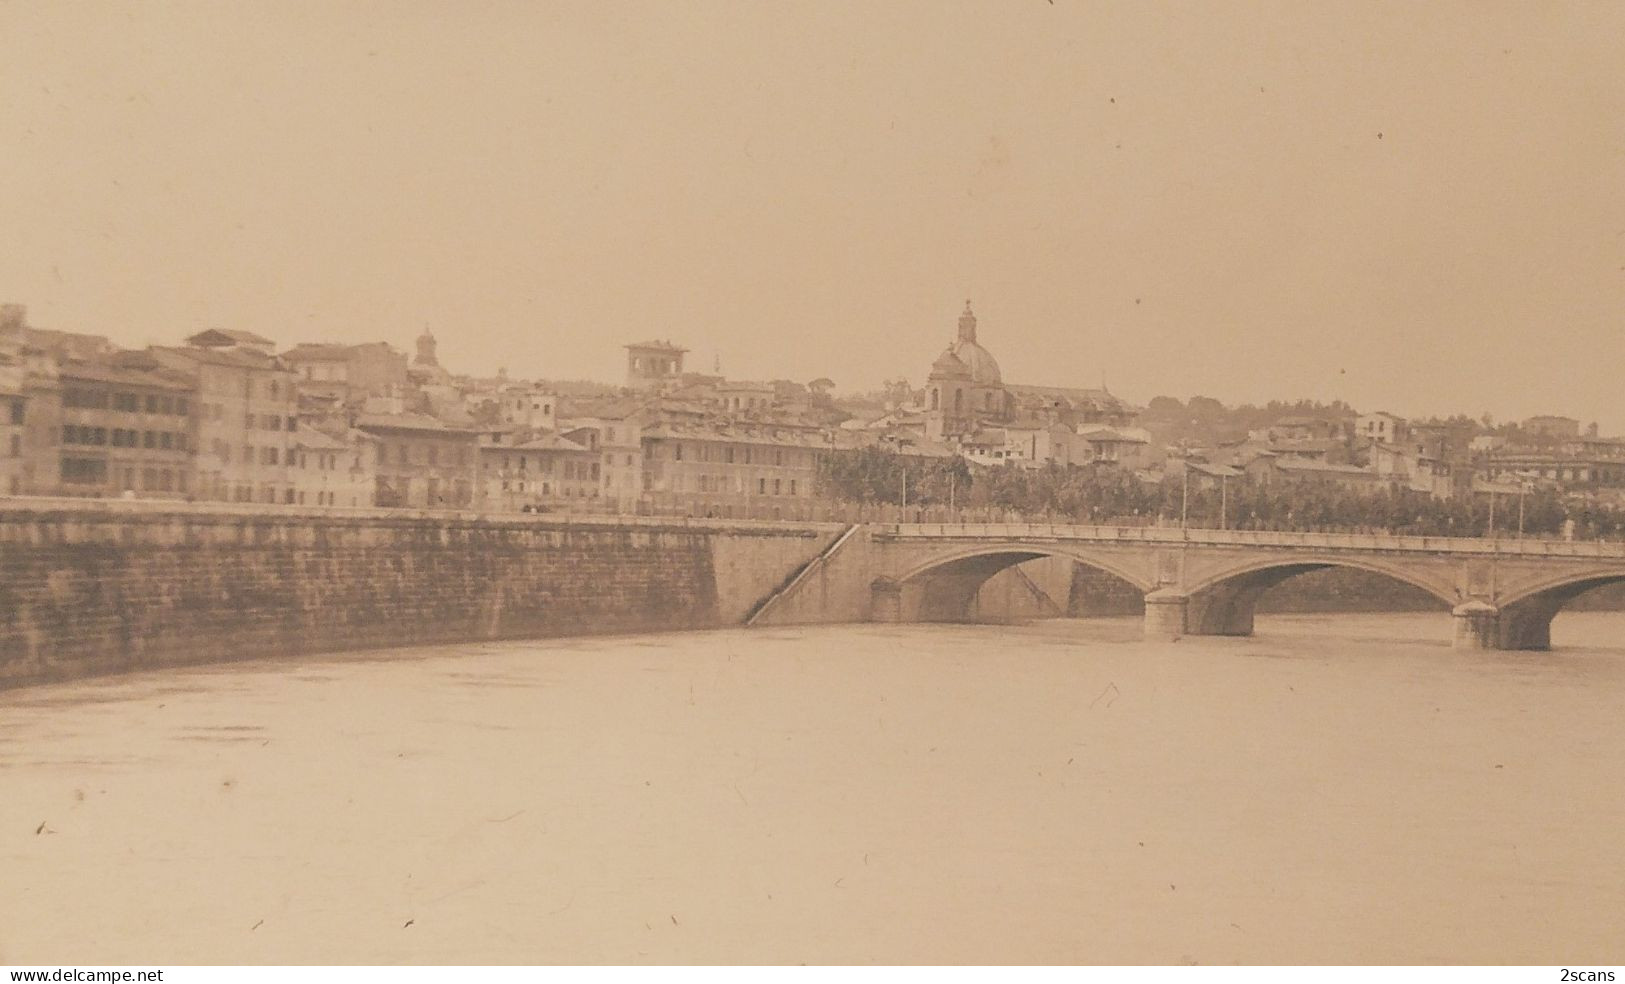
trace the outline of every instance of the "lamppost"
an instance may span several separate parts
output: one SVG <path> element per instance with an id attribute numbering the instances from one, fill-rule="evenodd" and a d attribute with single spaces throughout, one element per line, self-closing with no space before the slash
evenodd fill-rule
<path id="1" fill-rule="evenodd" d="M 1188 509 L 1189 476 L 1190 464 L 1188 458 L 1183 458 L 1182 463 L 1182 475 L 1183 479 L 1182 490 L 1181 525 L 1181 529 L 1187 529 Z"/>
<path id="2" fill-rule="evenodd" d="M 1524 497 L 1530 486 L 1529 482 L 1526 480 L 1519 483 L 1519 488 L 1518 509 L 1518 539 L 1522 539 L 1524 530 Z"/>
<path id="3" fill-rule="evenodd" d="M 1227 529 L 1227 475 L 1221 474 L 1221 520 L 1220 529 L 1223 530 Z"/>

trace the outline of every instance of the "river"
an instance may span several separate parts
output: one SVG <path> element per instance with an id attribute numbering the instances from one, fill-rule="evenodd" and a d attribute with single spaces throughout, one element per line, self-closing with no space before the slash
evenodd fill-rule
<path id="1" fill-rule="evenodd" d="M 1549 654 L 1453 651 L 1445 614 L 1261 616 L 1254 638 L 1142 642 L 1137 619 L 1064 620 L 1013 626 L 869 625 L 472 645 L 160 671 L 0 693 L 0 964 L 340 963 L 1619 963 L 1625 960 L 1625 613 L 1560 614 Z"/>

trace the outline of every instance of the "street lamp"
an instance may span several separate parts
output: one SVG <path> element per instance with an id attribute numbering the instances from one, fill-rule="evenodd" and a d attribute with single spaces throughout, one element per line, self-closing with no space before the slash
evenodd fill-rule
<path id="1" fill-rule="evenodd" d="M 1182 490 L 1181 525 L 1181 529 L 1187 528 L 1188 510 L 1189 475 L 1190 465 L 1188 458 L 1182 458 L 1182 475 L 1183 479 Z"/>

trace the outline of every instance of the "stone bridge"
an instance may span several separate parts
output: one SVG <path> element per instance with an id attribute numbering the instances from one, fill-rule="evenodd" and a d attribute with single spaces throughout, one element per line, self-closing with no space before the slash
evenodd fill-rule
<path id="1" fill-rule="evenodd" d="M 1042 557 L 1062 558 L 1114 575 L 1144 593 L 1147 637 L 1252 634 L 1255 602 L 1270 587 L 1300 573 L 1330 567 L 1356 568 L 1406 582 L 1436 597 L 1454 616 L 1456 646 L 1507 649 L 1549 649 L 1551 619 L 1569 600 L 1594 587 L 1625 580 L 1625 543 L 1184 529 L 1026 525 L 876 524 L 852 527 L 750 617 L 750 625 L 843 621 L 974 621 L 978 594 L 989 580 L 1009 568 Z"/>

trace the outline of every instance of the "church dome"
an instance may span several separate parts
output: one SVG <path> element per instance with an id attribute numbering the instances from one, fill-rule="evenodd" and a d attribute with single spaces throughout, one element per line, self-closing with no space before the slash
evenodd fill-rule
<path id="1" fill-rule="evenodd" d="M 953 346 L 949 346 L 932 364 L 931 378 L 964 378 L 972 375 L 971 368 L 955 354 Z"/>
<path id="2" fill-rule="evenodd" d="M 953 353 L 962 364 L 968 367 L 973 383 L 978 386 L 997 387 L 1002 385 L 1000 370 L 994 357 L 984 348 L 971 338 L 959 341 L 954 347 Z"/>

